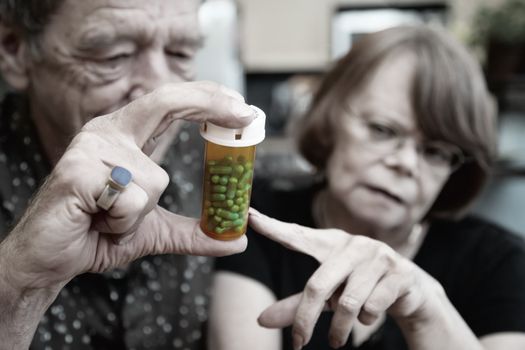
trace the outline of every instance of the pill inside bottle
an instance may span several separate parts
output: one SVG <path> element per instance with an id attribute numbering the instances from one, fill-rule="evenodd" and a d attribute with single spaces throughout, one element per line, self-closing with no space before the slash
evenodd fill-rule
<path id="1" fill-rule="evenodd" d="M 256 117 L 246 128 L 236 129 L 223 128 L 208 122 L 202 124 L 200 130 L 202 137 L 206 140 L 203 188 L 203 199 L 200 226 L 203 232 L 213 238 L 220 240 L 231 240 L 239 237 L 246 233 L 248 215 L 254 171 L 254 165 L 256 150 L 256 145 L 263 141 L 265 137 L 265 113 L 255 106 L 249 106 L 254 110 Z"/>

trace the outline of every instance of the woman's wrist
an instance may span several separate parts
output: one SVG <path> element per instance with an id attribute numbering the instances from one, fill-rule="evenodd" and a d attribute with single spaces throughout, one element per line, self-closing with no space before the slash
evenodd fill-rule
<path id="1" fill-rule="evenodd" d="M 397 322 L 405 338 L 410 349 L 427 350 L 454 349 L 463 348 L 474 349 L 482 349 L 479 341 L 451 303 L 447 296 L 445 291 L 441 285 L 431 277 L 430 282 L 427 286 L 424 296 L 424 300 L 416 311 L 412 314 L 406 317 L 398 318 Z"/>

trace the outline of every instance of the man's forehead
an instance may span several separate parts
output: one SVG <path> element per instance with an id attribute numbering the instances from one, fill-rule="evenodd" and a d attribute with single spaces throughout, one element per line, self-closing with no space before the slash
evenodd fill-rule
<path id="1" fill-rule="evenodd" d="M 174 15 L 196 15 L 199 7 L 200 1 L 196 0 L 91 0 L 87 1 L 69 0 L 65 0 L 60 9 L 60 17 L 71 17 L 80 16 L 84 18 L 98 15 L 103 12 L 105 15 L 126 11 L 140 11 L 151 16 Z"/>
<path id="2" fill-rule="evenodd" d="M 194 0 L 94 0 L 88 1 L 66 0 L 55 19 L 55 25 L 62 27 L 58 32 L 68 32 L 70 38 L 75 38 L 79 41 L 86 44 L 93 41 L 110 40 L 112 36 L 119 36 L 123 34 L 127 36 L 141 35 L 146 36 L 153 34 L 154 27 L 162 26 L 170 37 L 180 37 L 189 42 L 194 41 L 198 45 L 201 39 L 197 24 L 197 17 L 198 1 Z"/>

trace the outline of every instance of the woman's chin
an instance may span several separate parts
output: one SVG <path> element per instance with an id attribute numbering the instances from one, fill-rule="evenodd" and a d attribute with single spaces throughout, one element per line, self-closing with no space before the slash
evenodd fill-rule
<path id="1" fill-rule="evenodd" d="M 385 208 L 376 208 L 364 205 L 360 206 L 356 206 L 350 209 L 353 218 L 359 222 L 364 231 L 381 233 L 382 232 L 389 232 L 396 228 L 400 227 L 409 226 L 407 222 L 406 211 L 399 207 L 395 208 L 390 208 L 386 211 Z"/>

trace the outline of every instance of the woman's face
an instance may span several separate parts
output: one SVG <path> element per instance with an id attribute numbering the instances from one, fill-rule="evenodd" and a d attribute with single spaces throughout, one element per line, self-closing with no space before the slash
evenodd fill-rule
<path id="1" fill-rule="evenodd" d="M 386 233 L 393 230 L 408 229 L 421 220 L 435 200 L 452 170 L 445 163 L 440 150 L 441 144 L 437 142 L 437 154 L 432 153 L 435 145 L 424 138 L 418 129 L 415 113 L 411 104 L 411 85 L 415 63 L 415 57 L 407 54 L 399 54 L 391 57 L 382 64 L 368 83 L 348 104 L 349 108 L 338 119 L 340 123 L 335 129 L 335 146 L 327 165 L 327 177 L 331 194 L 346 211 L 350 226 L 355 225 L 369 232 Z M 394 135 L 403 135 L 402 142 L 390 142 Z M 444 151 L 448 150 L 447 145 L 443 144 Z"/>

